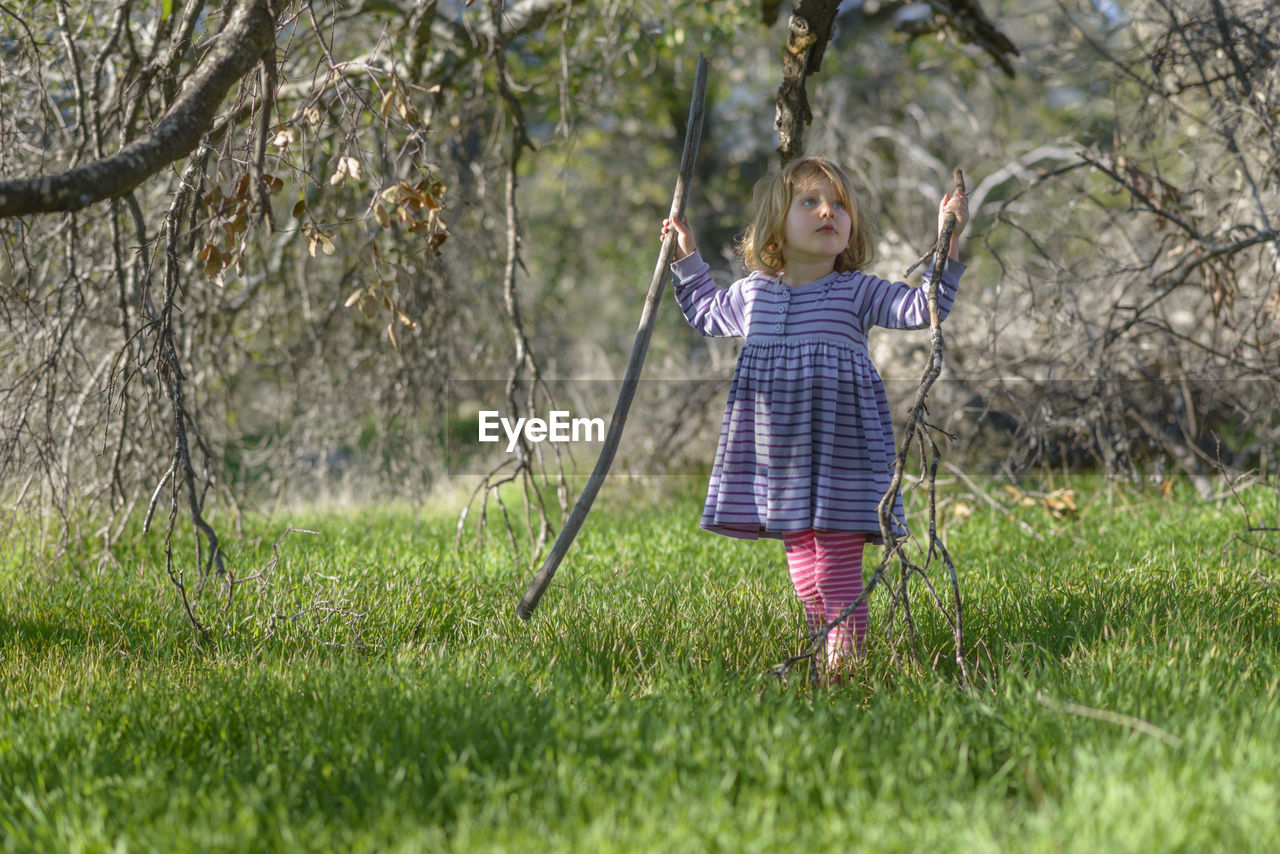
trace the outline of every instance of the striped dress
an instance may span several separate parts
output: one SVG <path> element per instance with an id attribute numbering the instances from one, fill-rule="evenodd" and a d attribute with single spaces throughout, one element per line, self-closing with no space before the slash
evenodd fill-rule
<path id="1" fill-rule="evenodd" d="M 832 274 L 809 284 L 792 287 L 758 271 L 724 289 L 716 288 L 706 262 L 696 253 L 672 264 L 677 299 L 688 322 L 704 336 L 745 338 L 730 386 L 700 527 L 736 538 L 780 537 L 787 532 L 815 529 L 866 533 L 872 543 L 882 543 L 877 507 L 890 483 L 895 455 L 893 427 L 884 388 L 867 350 L 867 331 L 872 325 L 904 330 L 928 327 L 926 289 L 883 280 L 860 272 Z M 950 310 L 964 265 L 947 259 L 939 289 L 939 305 L 944 317 Z M 896 531 L 905 534 L 901 498 L 895 506 Z"/>

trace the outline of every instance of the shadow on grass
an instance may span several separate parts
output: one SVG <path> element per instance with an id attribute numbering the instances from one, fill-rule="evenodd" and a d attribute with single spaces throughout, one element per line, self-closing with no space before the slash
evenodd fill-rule
<path id="1" fill-rule="evenodd" d="M 62 803 L 74 792 L 94 792 L 109 817 L 105 838 L 157 825 L 193 831 L 195 837 L 234 832 L 210 805 L 230 805 L 282 820 L 297 833 L 380 833 L 380 828 L 451 827 L 459 821 L 496 821 L 513 812 L 554 824 L 557 814 L 608 798 L 622 800 L 656 763 L 664 775 L 700 766 L 679 751 L 654 750 L 655 740 L 691 724 L 698 698 L 677 698 L 690 721 L 673 723 L 667 704 L 647 698 L 613 698 L 569 685 L 540 695 L 518 678 L 481 678 L 437 665 L 400 667 L 352 660 L 304 671 L 203 673 L 196 688 L 181 680 L 138 685 L 121 693 L 110 683 L 61 714 L 42 751 L 27 750 L 14 781 L 23 790 L 36 783 Z M 164 791 L 162 801 L 132 800 L 127 792 Z"/>
<path id="2" fill-rule="evenodd" d="M 34 657 L 42 656 L 55 647 L 68 651 L 80 651 L 86 646 L 86 636 L 83 630 L 74 630 L 66 625 L 48 621 L 19 618 L 15 619 L 7 614 L 0 614 L 0 651 L 19 649 Z"/>

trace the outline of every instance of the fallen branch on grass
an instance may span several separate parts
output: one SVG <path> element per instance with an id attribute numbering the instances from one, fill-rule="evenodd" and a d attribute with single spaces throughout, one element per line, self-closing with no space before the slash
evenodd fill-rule
<path id="1" fill-rule="evenodd" d="M 1123 726 L 1135 732 L 1158 740 L 1175 749 L 1182 748 L 1183 739 L 1151 723 L 1136 717 L 1122 713 L 1083 705 L 1069 701 L 1060 701 L 1049 697 L 1041 692 L 1037 692 L 1035 698 L 1038 703 L 1046 708 L 1089 719 Z"/>

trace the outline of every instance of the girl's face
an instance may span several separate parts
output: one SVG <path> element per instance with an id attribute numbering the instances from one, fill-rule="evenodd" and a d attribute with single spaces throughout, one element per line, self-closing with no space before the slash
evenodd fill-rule
<path id="1" fill-rule="evenodd" d="M 783 255 L 789 264 L 834 263 L 836 257 L 848 247 L 852 223 L 851 216 L 837 188 L 825 176 L 811 180 L 797 188 L 790 203 L 785 221 Z"/>

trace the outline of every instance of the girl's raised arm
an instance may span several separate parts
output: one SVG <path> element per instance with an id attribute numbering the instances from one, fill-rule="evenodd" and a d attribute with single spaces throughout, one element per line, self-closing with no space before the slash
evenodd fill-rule
<path id="1" fill-rule="evenodd" d="M 687 321 L 696 330 L 707 337 L 745 337 L 744 306 L 739 282 L 727 289 L 717 288 L 711 276 L 709 267 L 697 252 L 696 241 L 686 218 L 675 221 L 663 220 L 662 234 L 665 239 L 669 230 L 675 230 L 680 257 L 671 266 L 676 279 L 675 290 L 676 298 Z"/>
<path id="2" fill-rule="evenodd" d="M 864 301 L 862 313 L 867 319 L 868 324 L 894 329 L 920 329 L 930 326 L 926 287 L 914 287 L 903 282 L 891 282 L 861 273 Z M 938 291 L 940 316 L 944 318 L 948 315 L 953 305 L 960 277 L 966 266 L 955 260 L 950 259 L 945 262 Z M 924 276 L 927 285 L 930 276 L 928 272 Z"/>
<path id="3" fill-rule="evenodd" d="M 894 283 L 868 276 L 865 281 L 867 300 L 864 312 L 870 324 L 894 329 L 920 329 L 929 325 L 926 287 L 915 288 L 901 282 Z M 963 190 L 957 189 L 957 193 L 944 195 L 939 204 L 938 215 L 939 234 L 947 214 L 954 214 L 956 219 L 938 291 L 940 315 L 945 318 L 953 307 L 957 286 L 966 266 L 959 262 L 959 237 L 969 219 L 968 199 Z M 929 282 L 933 265 L 931 260 L 926 268 L 925 283 Z"/>

